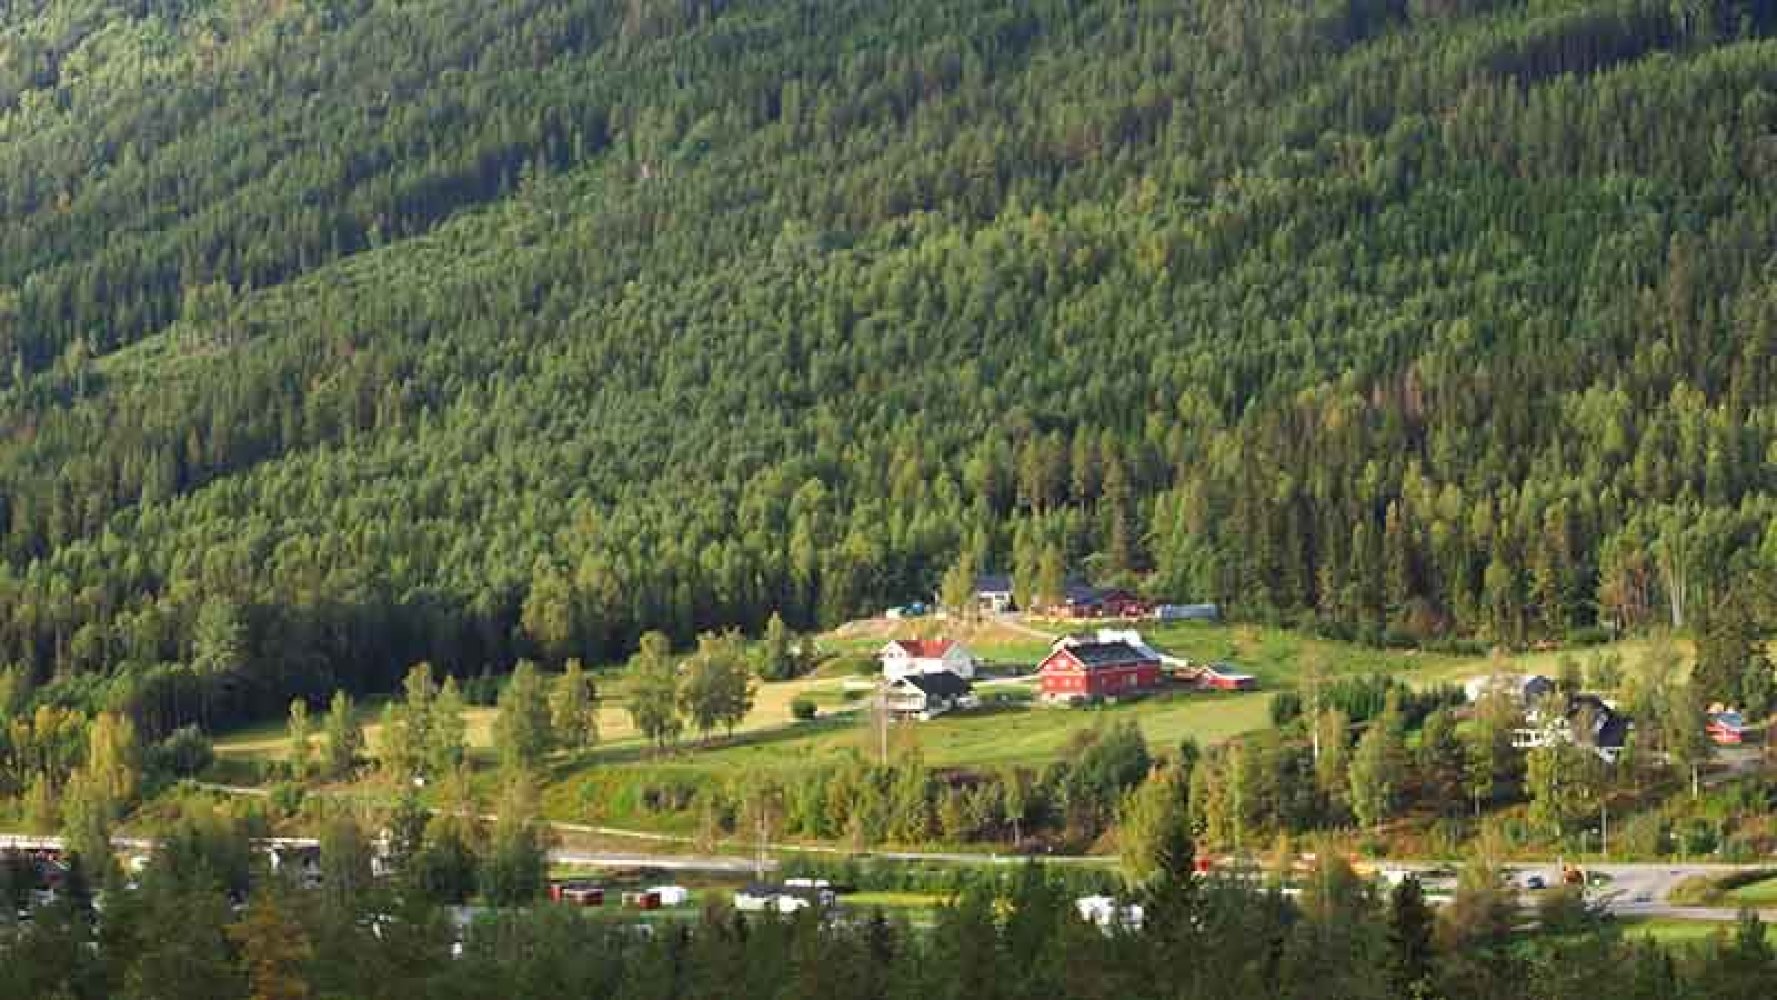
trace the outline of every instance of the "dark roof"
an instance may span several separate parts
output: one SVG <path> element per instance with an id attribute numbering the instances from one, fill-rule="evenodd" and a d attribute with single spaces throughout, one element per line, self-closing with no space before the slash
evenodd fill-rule
<path id="1" fill-rule="evenodd" d="M 1567 716 L 1574 729 L 1576 742 L 1597 748 L 1620 749 L 1625 745 L 1630 723 L 1628 716 L 1615 712 L 1599 696 L 1588 694 L 1576 694 L 1569 700 Z M 1589 716 L 1592 722 L 1591 731 L 1584 731 L 1577 723 Z"/>
<path id="2" fill-rule="evenodd" d="M 1013 590 L 1011 575 L 1003 574 L 985 574 L 977 576 L 975 583 L 975 592 L 980 593 L 1009 593 Z"/>
<path id="3" fill-rule="evenodd" d="M 1077 581 L 1070 581 L 1064 585 L 1063 596 L 1068 603 L 1085 604 L 1097 603 L 1103 599 L 1109 591 L 1105 588 L 1101 588 Z"/>
<path id="4" fill-rule="evenodd" d="M 1150 658 L 1123 641 L 1109 642 L 1083 642 L 1065 647 L 1062 651 L 1070 654 L 1088 669 L 1155 662 Z"/>
<path id="5" fill-rule="evenodd" d="M 951 671 L 939 671 L 935 672 L 907 674 L 896 683 L 903 681 L 919 689 L 929 698 L 956 698 L 970 693 L 972 689 L 970 682 Z"/>
<path id="6" fill-rule="evenodd" d="M 1066 603 L 1076 605 L 1096 605 L 1101 604 L 1114 597 L 1134 597 L 1129 591 L 1118 587 L 1106 587 L 1091 585 L 1078 581 L 1070 581 L 1064 585 L 1063 594 Z"/>

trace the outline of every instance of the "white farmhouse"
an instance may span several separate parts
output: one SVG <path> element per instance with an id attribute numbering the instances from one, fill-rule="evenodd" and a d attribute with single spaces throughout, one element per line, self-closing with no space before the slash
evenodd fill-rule
<path id="1" fill-rule="evenodd" d="M 1464 683 L 1465 696 L 1469 702 L 1478 702 L 1490 695 L 1499 694 L 1505 695 L 1521 706 L 1528 707 L 1555 690 L 1556 684 L 1547 676 L 1532 674 L 1489 674 L 1472 678 Z"/>
<path id="2" fill-rule="evenodd" d="M 1108 931 L 1118 928 L 1137 931 L 1142 927 L 1144 915 L 1143 907 L 1138 904 L 1121 904 L 1113 897 L 1101 895 L 1081 897 L 1075 901 L 1076 909 L 1082 920 Z"/>
<path id="3" fill-rule="evenodd" d="M 966 680 L 974 678 L 976 663 L 974 656 L 959 643 L 952 639 L 904 639 L 891 641 L 880 650 L 879 655 L 885 680 L 890 681 L 917 674 L 951 673 Z"/>

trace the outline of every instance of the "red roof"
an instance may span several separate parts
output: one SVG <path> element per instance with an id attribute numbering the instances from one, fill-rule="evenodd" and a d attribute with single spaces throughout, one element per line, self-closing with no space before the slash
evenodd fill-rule
<path id="1" fill-rule="evenodd" d="M 941 659 L 956 645 L 955 641 L 947 638 L 940 639 L 906 639 L 894 640 L 894 645 L 898 646 L 911 657 L 923 659 Z"/>

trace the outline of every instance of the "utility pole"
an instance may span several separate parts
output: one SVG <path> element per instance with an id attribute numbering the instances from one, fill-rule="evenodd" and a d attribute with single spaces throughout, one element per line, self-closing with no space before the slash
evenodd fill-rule
<path id="1" fill-rule="evenodd" d="M 1307 706 L 1308 726 L 1311 738 L 1311 759 L 1318 763 L 1322 752 L 1320 728 L 1321 686 L 1321 676 L 1322 672 L 1318 654 L 1311 653 L 1303 659 L 1303 686 L 1308 694 Z"/>
<path id="2" fill-rule="evenodd" d="M 756 823 L 758 838 L 756 858 L 756 881 L 764 883 L 765 875 L 768 841 L 768 826 L 764 808 L 762 803 Z"/>

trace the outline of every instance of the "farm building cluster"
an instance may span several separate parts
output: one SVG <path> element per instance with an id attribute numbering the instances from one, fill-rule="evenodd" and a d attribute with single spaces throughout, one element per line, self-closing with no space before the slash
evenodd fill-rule
<path id="1" fill-rule="evenodd" d="M 1046 703 L 1077 704 L 1111 701 L 1151 693 L 1171 684 L 1207 690 L 1244 691 L 1256 689 L 1256 679 L 1224 663 L 1202 664 L 1166 654 L 1150 646 L 1136 629 L 1099 629 L 1090 634 L 1065 636 L 1055 641 L 1049 654 L 1038 666 L 1040 695 Z"/>
<path id="2" fill-rule="evenodd" d="M 1597 695 L 1582 692 L 1562 693 L 1554 680 L 1542 675 L 1495 674 L 1473 678 L 1464 684 L 1464 693 L 1472 704 L 1494 696 L 1507 699 L 1520 714 L 1521 724 L 1512 730 L 1512 746 L 1517 749 L 1530 750 L 1552 745 L 1575 745 L 1591 751 L 1607 762 L 1614 762 L 1623 752 L 1633 722 L 1612 703 Z"/>
<path id="3" fill-rule="evenodd" d="M 1147 643 L 1138 630 L 1101 628 L 1094 632 L 1058 637 L 1036 668 L 1037 693 L 1042 703 L 1059 705 L 1110 702 L 1154 693 L 1170 686 L 1205 690 L 1246 691 L 1256 688 L 1256 679 L 1223 663 L 1196 663 L 1160 652 Z M 977 707 L 980 703 L 973 685 L 981 664 L 960 642 L 950 638 L 892 640 L 880 649 L 882 705 L 896 718 L 927 720 L 953 710 Z"/>
<path id="4" fill-rule="evenodd" d="M 1020 607 L 1012 577 L 1004 574 L 987 574 L 976 577 L 973 595 L 974 611 L 998 616 L 1026 609 L 1053 618 L 1080 620 L 1127 619 L 1151 619 L 1164 621 L 1215 620 L 1220 619 L 1220 608 L 1214 604 L 1178 604 L 1153 601 L 1119 587 L 1094 585 L 1078 580 L 1070 580 L 1064 584 L 1059 595 L 1047 600 L 1032 599 L 1030 608 Z"/>

